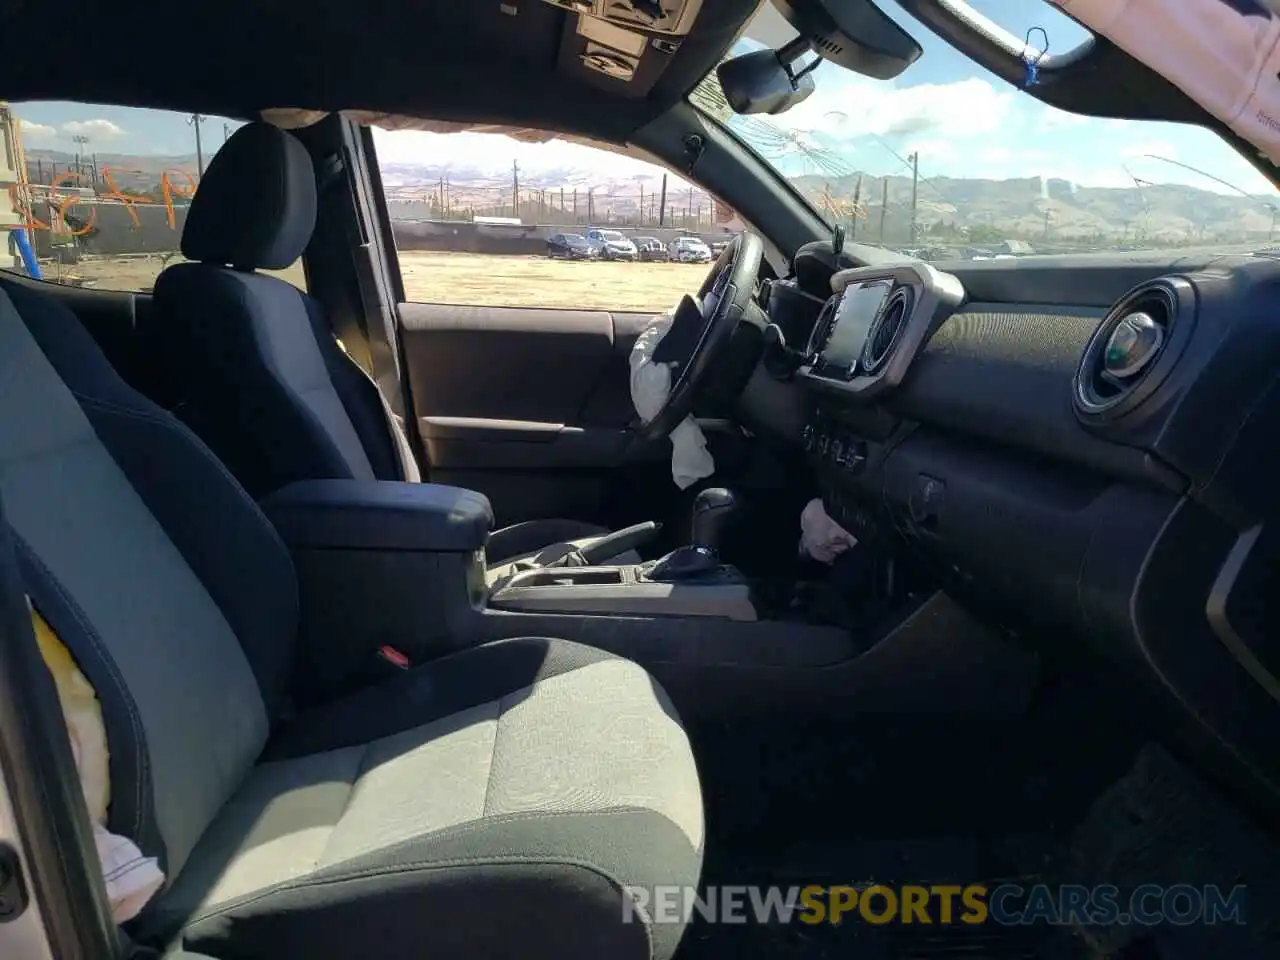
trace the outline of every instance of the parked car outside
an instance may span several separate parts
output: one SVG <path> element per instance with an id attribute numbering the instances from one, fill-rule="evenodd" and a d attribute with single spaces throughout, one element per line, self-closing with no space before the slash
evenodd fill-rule
<path id="1" fill-rule="evenodd" d="M 635 244 L 617 230 L 593 229 L 587 232 L 586 237 L 587 242 L 600 258 L 606 260 L 637 260 L 638 252 Z"/>
<path id="2" fill-rule="evenodd" d="M 709 243 L 709 248 L 713 257 L 717 257 L 721 254 L 731 241 L 727 240 L 721 240 Z"/>
<path id="3" fill-rule="evenodd" d="M 575 259 L 581 260 L 592 259 L 597 255 L 584 236 L 574 233 L 562 233 L 554 235 L 547 240 L 547 257 L 552 258 Z"/>
<path id="4" fill-rule="evenodd" d="M 670 254 L 660 240 L 654 237 L 635 237 L 634 242 L 638 252 L 638 260 L 643 261 L 651 261 L 666 262 L 671 259 Z"/>
<path id="5" fill-rule="evenodd" d="M 709 262 L 713 259 L 711 251 L 707 244 L 698 237 L 677 237 L 668 247 L 671 259 L 678 262 L 697 263 Z"/>

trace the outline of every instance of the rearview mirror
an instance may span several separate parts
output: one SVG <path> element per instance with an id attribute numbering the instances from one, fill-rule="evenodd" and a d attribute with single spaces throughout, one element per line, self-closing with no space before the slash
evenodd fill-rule
<path id="1" fill-rule="evenodd" d="M 900 27 L 871 0 L 772 0 L 775 7 L 820 57 L 845 68 L 878 79 L 891 79 L 899 75 L 922 55 L 922 49 L 915 39 Z"/>
<path id="2" fill-rule="evenodd" d="M 808 42 L 800 40 L 777 51 L 766 49 L 745 54 L 723 62 L 717 68 L 717 78 L 730 108 L 737 114 L 780 114 L 807 98 L 815 90 L 813 78 L 809 74 L 817 62 L 799 71 L 792 69 L 793 51 L 798 55 L 808 49 Z M 795 50 L 797 43 L 802 49 Z"/>

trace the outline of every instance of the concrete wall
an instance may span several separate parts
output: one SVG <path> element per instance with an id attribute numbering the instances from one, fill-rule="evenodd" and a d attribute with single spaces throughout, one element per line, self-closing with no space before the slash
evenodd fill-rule
<path id="1" fill-rule="evenodd" d="M 92 225 L 88 232 L 78 237 L 77 244 L 83 253 L 94 255 L 119 255 L 174 252 L 178 249 L 187 211 L 185 206 L 173 207 L 174 225 L 170 227 L 167 210 L 161 204 L 133 204 L 132 209 L 137 222 L 123 203 L 89 203 L 77 202 L 67 209 L 67 215 L 81 221 L 82 225 Z M 41 256 L 48 256 L 56 235 L 46 230 L 35 231 L 37 253 Z M 41 211 L 36 215 L 47 222 Z"/>

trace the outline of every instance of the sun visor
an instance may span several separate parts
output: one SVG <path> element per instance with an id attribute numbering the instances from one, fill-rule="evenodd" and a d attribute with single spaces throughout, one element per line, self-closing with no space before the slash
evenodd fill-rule
<path id="1" fill-rule="evenodd" d="M 1245 0 L 1051 0 L 1073 17 L 1163 76 L 1274 163 L 1280 163 L 1280 18 L 1262 3 Z"/>

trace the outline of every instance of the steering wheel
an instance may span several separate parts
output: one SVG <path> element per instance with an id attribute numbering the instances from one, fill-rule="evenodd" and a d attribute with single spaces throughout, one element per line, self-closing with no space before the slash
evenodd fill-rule
<path id="1" fill-rule="evenodd" d="M 695 401 L 710 379 L 717 365 L 726 355 L 740 325 L 752 312 L 754 291 L 763 256 L 763 243 L 754 233 L 744 232 L 737 235 L 725 248 L 712 266 L 696 297 L 685 295 L 676 310 L 670 327 L 655 351 L 654 362 L 675 362 L 674 382 L 664 405 L 655 416 L 640 427 L 640 435 L 647 440 L 665 439 L 693 410 Z M 662 350 L 670 343 L 676 352 Z"/>

